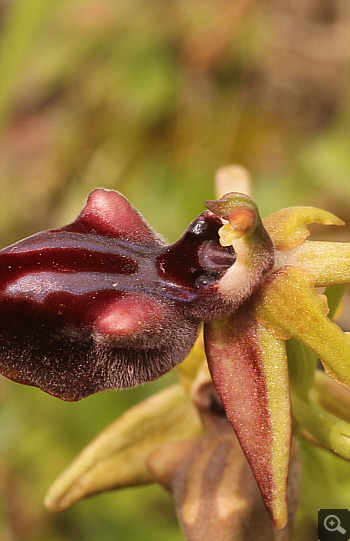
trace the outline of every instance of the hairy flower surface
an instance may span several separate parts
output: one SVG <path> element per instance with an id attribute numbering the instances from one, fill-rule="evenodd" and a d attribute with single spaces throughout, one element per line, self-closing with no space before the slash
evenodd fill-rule
<path id="1" fill-rule="evenodd" d="M 221 247 L 217 231 L 222 225 L 221 219 L 207 210 L 194 220 L 180 240 L 171 246 L 167 245 L 153 232 L 140 215 L 120 193 L 99 188 L 90 194 L 85 207 L 74 222 L 65 227 L 37 234 L 2 250 L 0 254 L 1 285 L 0 290 L 1 323 L 0 328 L 0 364 L 3 375 L 21 383 L 38 386 L 50 394 L 69 401 L 76 400 L 107 388 L 126 388 L 158 378 L 184 359 L 194 344 L 201 321 L 229 313 L 235 300 L 222 297 L 218 287 L 221 278 L 235 261 L 233 247 Z"/>
<path id="2" fill-rule="evenodd" d="M 242 510 L 260 505 L 254 492 L 242 493 L 242 483 L 252 484 L 235 442 L 236 435 L 276 528 L 284 532 L 288 521 L 287 495 L 289 490 L 289 513 L 295 513 L 295 486 L 287 487 L 292 439 L 292 409 L 300 434 L 350 459 L 350 431 L 347 404 L 350 382 L 350 338 L 328 316 L 327 298 L 314 288 L 334 285 L 325 291 L 331 301 L 350 280 L 350 244 L 306 240 L 310 223 L 342 225 L 342 221 L 325 211 L 308 207 L 295 207 L 279 211 L 262 221 L 255 203 L 245 194 L 232 192 L 206 204 L 208 209 L 192 222 L 180 240 L 171 246 L 164 243 L 120 193 L 99 189 L 92 192 L 77 219 L 66 227 L 40 233 L 4 249 L 0 254 L 1 276 L 0 303 L 2 316 L 0 331 L 1 372 L 17 382 L 36 386 L 65 400 L 77 400 L 103 389 L 124 388 L 155 379 L 182 361 L 194 346 L 200 323 L 204 321 L 204 347 L 212 380 L 198 386 L 204 354 L 198 345 L 180 367 L 180 384 L 133 408 L 101 434 L 53 486 L 46 500 L 48 507 L 60 511 L 87 494 L 156 480 L 171 491 L 186 538 L 196 541 L 202 516 L 209 516 L 223 539 L 240 524 L 240 539 L 245 539 L 250 514 Z M 218 173 L 218 184 L 229 185 L 234 169 L 224 168 Z M 203 494 L 210 491 L 210 481 L 215 489 L 202 507 Z M 329 377 L 315 369 L 319 357 Z M 272 530 L 271 539 L 285 539 Z"/>

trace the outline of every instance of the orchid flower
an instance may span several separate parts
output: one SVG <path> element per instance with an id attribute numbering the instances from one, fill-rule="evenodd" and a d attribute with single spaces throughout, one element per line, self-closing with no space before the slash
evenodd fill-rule
<path id="1" fill-rule="evenodd" d="M 350 421 L 346 406 L 350 381 L 350 337 L 327 317 L 327 298 L 314 288 L 330 286 L 328 296 L 332 301 L 350 280 L 349 244 L 306 240 L 310 223 L 342 225 L 343 221 L 325 211 L 309 207 L 287 208 L 261 220 L 257 206 L 248 195 L 230 189 L 238 169 L 227 166 L 218 172 L 217 183 L 226 193 L 218 200 L 206 202 L 207 210 L 194 220 L 178 242 L 167 246 L 120 193 L 101 189 L 93 190 L 77 219 L 67 226 L 35 235 L 4 249 L 0 254 L 1 276 L 0 304 L 2 316 L 0 333 L 1 373 L 14 381 L 35 386 L 66 401 L 76 400 L 105 389 L 126 388 L 156 379 L 180 363 L 180 383 L 132 408 L 90 444 L 50 490 L 46 503 L 51 509 L 62 510 L 84 496 L 107 489 L 156 481 L 172 491 L 182 529 L 189 540 L 201 539 L 199 529 L 209 522 L 202 517 L 210 517 L 221 540 L 240 525 L 240 539 L 245 539 L 250 509 L 257 507 L 271 539 L 284 539 L 277 531 L 289 532 L 292 520 L 286 525 L 296 505 L 296 487 L 288 482 L 288 472 L 295 470 L 295 458 L 290 461 L 292 444 L 292 411 L 300 434 L 350 459 Z M 262 500 L 273 522 L 274 528 L 259 507 Z M 194 345 L 202 322 L 205 337 Z M 315 369 L 319 357 L 328 375 Z M 255 491 L 255 478 L 263 500 Z M 242 481 L 250 488 L 242 492 Z"/>

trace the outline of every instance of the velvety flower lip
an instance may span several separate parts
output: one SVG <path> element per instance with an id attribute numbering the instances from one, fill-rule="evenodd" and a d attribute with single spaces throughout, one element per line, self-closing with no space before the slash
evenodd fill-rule
<path id="1" fill-rule="evenodd" d="M 96 189 L 90 194 L 82 211 L 74 222 L 61 228 L 37 234 L 2 250 L 0 254 L 1 279 L 0 288 L 1 323 L 0 328 L 0 361 L 2 374 L 18 382 L 39 387 L 48 393 L 68 401 L 77 400 L 104 389 L 125 388 L 158 378 L 184 359 L 194 344 L 201 321 L 226 314 L 230 311 L 230 302 L 222 296 L 217 286 L 223 275 L 235 262 L 235 254 L 231 246 L 223 247 L 219 242 L 218 231 L 223 221 L 207 210 L 192 222 L 179 241 L 167 246 L 122 195 L 110 190 Z"/>

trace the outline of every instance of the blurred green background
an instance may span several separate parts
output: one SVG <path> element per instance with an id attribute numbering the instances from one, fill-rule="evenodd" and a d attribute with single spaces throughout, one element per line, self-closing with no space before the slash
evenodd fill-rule
<path id="1" fill-rule="evenodd" d="M 157 231 L 173 242 L 178 238 L 191 220 L 204 209 L 203 200 L 214 197 L 213 179 L 216 168 L 229 163 L 240 163 L 249 169 L 254 180 L 255 197 L 263 216 L 284 206 L 309 205 L 323 207 L 346 220 L 349 216 L 349 117 L 347 72 L 349 67 L 349 0 L 57 0 L 4 0 L 0 2 L 1 58 L 0 102 L 1 106 L 1 202 L 0 223 L 2 247 L 42 229 L 60 226 L 74 219 L 90 189 L 101 186 L 122 191 Z M 182 540 L 169 496 L 156 486 L 112 492 L 85 500 L 61 515 L 50 515 L 41 503 L 51 482 L 95 435 L 128 407 L 177 378 L 174 373 L 144 387 L 125 392 L 106 392 L 70 405 L 36 390 L 1 379 L 1 444 L 2 524 L 0 534 L 3 541 L 47 541 Z M 347 496 L 344 484 L 345 462 L 305 444 L 302 451 L 304 459 L 303 493 L 295 541 L 316 539 L 315 522 L 318 507 L 343 507 Z M 322 229 L 322 236 L 334 234 L 339 241 L 347 238 L 348 227 L 340 231 Z"/>

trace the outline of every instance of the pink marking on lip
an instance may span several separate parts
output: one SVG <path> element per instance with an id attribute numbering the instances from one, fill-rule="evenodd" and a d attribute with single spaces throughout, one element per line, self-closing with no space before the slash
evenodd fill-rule
<path id="1" fill-rule="evenodd" d="M 149 298 L 143 295 L 133 294 L 114 301 L 95 322 L 94 326 L 97 331 L 107 335 L 122 338 L 126 337 L 147 331 L 153 331 L 160 328 L 168 312 L 164 308 L 161 301 L 153 298 Z"/>

